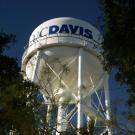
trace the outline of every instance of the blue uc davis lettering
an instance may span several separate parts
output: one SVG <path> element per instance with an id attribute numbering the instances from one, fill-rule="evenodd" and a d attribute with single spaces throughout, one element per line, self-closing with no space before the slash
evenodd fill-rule
<path id="1" fill-rule="evenodd" d="M 92 31 L 88 29 L 86 29 L 82 27 L 75 25 L 74 26 L 69 24 L 63 24 L 62 26 L 54 25 L 50 26 L 49 29 L 49 35 L 54 34 L 60 33 L 64 33 L 69 34 L 69 33 L 83 36 L 89 39 L 93 39 Z"/>

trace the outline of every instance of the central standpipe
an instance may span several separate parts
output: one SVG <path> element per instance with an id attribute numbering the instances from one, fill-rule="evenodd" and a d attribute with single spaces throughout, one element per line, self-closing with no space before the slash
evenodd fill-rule
<path id="1" fill-rule="evenodd" d="M 56 135 L 59 135 L 63 133 L 63 135 L 65 131 L 66 133 L 68 123 L 66 117 L 65 110 L 65 106 L 63 105 L 65 104 L 59 103 L 58 107 L 58 111 L 57 122 L 57 130 Z"/>
<path id="2" fill-rule="evenodd" d="M 79 129 L 78 135 L 81 135 L 80 131 L 83 126 L 83 113 L 82 109 L 83 111 L 82 104 L 82 96 L 83 82 L 83 48 L 81 48 L 79 49 L 78 62 L 78 112 L 77 121 L 77 125 L 78 131 Z"/>

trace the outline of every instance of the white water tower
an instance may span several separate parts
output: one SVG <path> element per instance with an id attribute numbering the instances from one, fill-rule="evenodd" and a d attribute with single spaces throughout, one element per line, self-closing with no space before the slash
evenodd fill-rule
<path id="1" fill-rule="evenodd" d="M 64 132 L 68 130 L 68 123 L 76 113 L 77 121 L 77 128 L 79 129 L 84 126 L 84 115 L 88 118 L 87 120 L 89 121 L 94 118 L 95 123 L 94 122 L 95 127 L 105 127 L 100 131 L 100 135 L 107 130 L 109 135 L 111 135 L 110 130 L 106 124 L 106 120 L 110 120 L 109 108 L 110 106 L 109 102 L 108 75 L 104 70 L 99 57 L 101 49 L 102 37 L 99 31 L 90 24 L 84 21 L 78 19 L 67 17 L 62 17 L 49 20 L 43 23 L 36 28 L 31 35 L 28 44 L 27 48 L 24 53 L 22 59 L 22 69 L 25 73 L 24 77 L 39 85 L 43 94 L 48 100 L 51 99 L 51 100 L 47 102 L 49 109 L 49 105 L 52 100 L 53 99 L 58 107 L 57 122 L 57 130 L 60 132 Z M 75 105 L 70 111 L 66 112 L 66 106 L 73 104 Z M 98 122 L 101 125 L 96 125 Z"/>

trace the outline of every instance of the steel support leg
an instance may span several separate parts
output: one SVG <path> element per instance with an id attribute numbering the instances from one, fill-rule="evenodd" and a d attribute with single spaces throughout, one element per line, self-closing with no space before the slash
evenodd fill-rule
<path id="1" fill-rule="evenodd" d="M 83 49 L 81 48 L 79 49 L 78 64 L 78 109 L 77 124 L 77 128 L 80 130 L 83 126 L 83 112 L 82 109 L 83 111 L 82 104 L 82 95 L 83 81 Z M 78 135 L 82 135 L 79 133 L 78 131 Z"/>

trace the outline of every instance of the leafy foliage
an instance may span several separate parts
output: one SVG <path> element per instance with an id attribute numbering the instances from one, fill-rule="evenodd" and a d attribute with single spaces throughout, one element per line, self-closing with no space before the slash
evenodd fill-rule
<path id="1" fill-rule="evenodd" d="M 7 83 L 11 83 L 17 80 L 19 76 L 19 73 L 18 75 L 19 71 L 19 68 L 15 59 L 13 58 L 11 58 L 7 56 L 0 55 L 0 87 L 7 85 L 9 84 Z"/>
<path id="2" fill-rule="evenodd" d="M 4 87 L 1 89 L 0 104 L 1 109 L 0 110 L 0 122 L 1 120 L 0 129 L 0 133 L 1 131 L 3 135 L 7 132 L 12 129 L 14 131 L 16 130 L 21 133 L 26 135 L 28 134 L 32 134 L 32 132 L 37 132 L 34 130 L 37 130 L 35 125 L 36 121 L 33 108 L 35 104 L 32 102 L 34 102 L 33 99 L 35 99 L 31 96 L 34 96 L 32 90 L 30 89 L 31 85 L 30 83 L 26 82 L 23 83 L 18 81 L 7 86 L 8 87 Z M 29 95 L 29 98 L 26 97 Z"/>
<path id="3" fill-rule="evenodd" d="M 135 14 L 134 16 L 135 10 L 135 4 L 134 0 L 101 0 L 102 4 L 102 7 L 106 24 L 105 34 L 104 38 L 103 47 L 104 51 L 103 53 L 104 59 L 103 63 L 106 70 L 110 71 L 113 67 L 117 67 L 118 71 L 116 75 L 116 80 L 120 82 L 120 84 L 127 84 L 129 87 L 129 91 L 131 92 L 131 96 L 129 99 L 129 105 L 131 105 L 135 104 L 135 98 L 134 100 L 135 94 L 135 54 L 134 49 L 135 49 L 134 45 L 135 41 Z"/>
<path id="4" fill-rule="evenodd" d="M 16 36 L 12 34 L 8 34 L 4 32 L 0 32 L 0 54 L 3 53 L 4 50 L 8 47 L 9 43 L 14 43 L 16 40 L 15 41 L 16 37 Z"/>
<path id="5" fill-rule="evenodd" d="M 26 81 L 23 81 L 19 72 L 19 68 L 18 64 L 15 59 L 8 56 L 3 55 L 3 52 L 5 49 L 10 43 L 15 41 L 15 36 L 11 34 L 0 33 L 0 134 L 2 135 L 6 135 L 10 133 L 8 132 L 12 132 L 13 134 L 26 135 L 30 135 L 34 134 L 35 135 L 39 133 L 38 129 L 40 117 L 38 115 L 36 109 L 41 105 L 41 101 L 37 100 L 38 87 L 37 87 L 30 82 Z"/>

